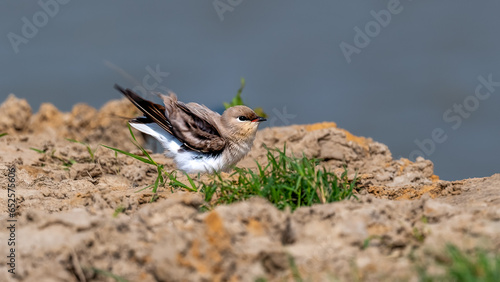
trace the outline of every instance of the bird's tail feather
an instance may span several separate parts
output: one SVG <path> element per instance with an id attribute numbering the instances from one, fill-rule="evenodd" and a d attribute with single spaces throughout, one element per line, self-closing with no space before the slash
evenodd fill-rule
<path id="1" fill-rule="evenodd" d="M 158 125 L 164 130 L 171 134 L 172 134 L 172 126 L 165 113 L 165 107 L 161 105 L 153 103 L 144 99 L 138 95 L 130 89 L 125 89 L 116 84 L 115 84 L 114 88 L 119 91 L 133 103 L 145 116 Z"/>

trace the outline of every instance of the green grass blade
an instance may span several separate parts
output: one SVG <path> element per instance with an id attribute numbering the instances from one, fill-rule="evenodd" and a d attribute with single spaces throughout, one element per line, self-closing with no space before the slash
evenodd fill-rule
<path id="1" fill-rule="evenodd" d="M 144 163 L 150 164 L 153 165 L 157 165 L 156 162 L 150 160 L 142 157 L 125 151 L 115 148 L 105 145 L 100 145 L 114 151 L 128 156 L 136 159 Z"/>
<path id="2" fill-rule="evenodd" d="M 127 124 L 131 137 L 132 137 L 134 142 L 137 143 L 138 143 L 132 130 L 132 128 L 129 123 Z"/>
<path id="3" fill-rule="evenodd" d="M 158 170 L 158 175 L 156 179 L 155 180 L 152 191 L 154 193 L 156 193 L 157 189 L 158 189 L 159 185 L 162 181 L 162 177 L 163 178 L 161 174 L 161 170 Z"/>
<path id="4" fill-rule="evenodd" d="M 111 278 L 115 280 L 117 282 L 127 282 L 129 281 L 120 276 L 116 275 L 112 273 L 111 272 L 96 268 L 92 267 L 91 269 L 94 273 L 102 276 Z"/>
<path id="5" fill-rule="evenodd" d="M 192 188 L 192 191 L 196 191 L 198 190 L 197 187 L 194 182 L 192 178 L 186 173 L 184 174 L 186 175 L 189 182 Z"/>
<path id="6" fill-rule="evenodd" d="M 237 92 L 236 96 L 234 97 L 230 103 L 223 103 L 225 108 L 226 109 L 227 109 L 234 106 L 240 105 L 244 105 L 243 101 L 241 97 L 242 92 L 245 86 L 245 79 L 243 78 L 241 78 L 241 85 Z"/>
<path id="7" fill-rule="evenodd" d="M 71 142 L 74 143 L 80 144 L 85 146 L 88 152 L 92 162 L 94 162 L 95 158 L 95 157 L 94 153 L 96 152 L 98 148 L 97 147 L 94 151 L 88 143 L 79 141 L 74 139 L 66 138 L 66 140 Z"/>
<path id="8" fill-rule="evenodd" d="M 196 187 L 196 186 L 191 187 L 177 180 L 177 179 L 173 174 L 169 174 L 170 184 L 171 185 L 175 187 L 180 187 L 192 192 L 198 192 L 198 190 Z M 189 176 L 188 177 L 189 179 Z"/>
<path id="9" fill-rule="evenodd" d="M 150 162 L 149 163 L 154 165 L 158 165 L 157 164 L 152 158 L 148 152 L 140 145 L 135 136 L 132 130 L 132 128 L 129 123 L 128 126 L 128 128 L 131 136 L 133 139 L 133 143 L 143 154 L 144 155 L 148 158 Z"/>
<path id="10" fill-rule="evenodd" d="M 32 147 L 28 148 L 36 152 L 43 154 L 45 154 L 46 151 L 44 150 L 37 149 Z"/>
<path id="11" fill-rule="evenodd" d="M 153 184 L 151 184 L 139 190 L 135 191 L 135 193 L 141 192 L 142 191 L 151 187 L 153 187 Z"/>
<path id="12" fill-rule="evenodd" d="M 72 142 L 72 143 L 76 143 L 84 145 L 88 145 L 85 143 L 74 139 L 68 138 L 66 138 L 66 140 Z"/>

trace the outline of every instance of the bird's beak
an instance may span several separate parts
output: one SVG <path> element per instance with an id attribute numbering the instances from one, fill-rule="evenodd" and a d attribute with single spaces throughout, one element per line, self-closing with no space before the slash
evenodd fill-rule
<path id="1" fill-rule="evenodd" d="M 262 117 L 258 117 L 250 121 L 253 122 L 260 122 L 268 120 L 267 119 Z"/>

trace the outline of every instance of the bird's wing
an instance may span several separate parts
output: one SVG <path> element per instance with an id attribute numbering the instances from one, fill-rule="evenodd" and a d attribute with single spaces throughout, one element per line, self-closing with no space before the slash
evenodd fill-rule
<path id="1" fill-rule="evenodd" d="M 226 143 L 225 139 L 221 136 L 217 121 L 217 113 L 210 111 L 207 107 L 203 110 L 193 106 L 194 103 L 185 104 L 174 99 L 172 99 L 172 95 L 170 96 L 163 96 L 168 117 L 172 125 L 174 134 L 176 137 L 183 141 L 188 148 L 205 153 L 220 152 L 225 147 Z"/>
<path id="2" fill-rule="evenodd" d="M 174 93 L 169 96 L 162 95 L 165 105 L 165 107 L 145 100 L 129 89 L 125 90 L 115 84 L 115 88 L 121 92 L 137 107 L 143 112 L 147 119 L 141 119 L 139 118 L 132 121 L 146 123 L 150 120 L 156 123 L 163 129 L 179 140 L 187 149 L 205 153 L 217 153 L 223 150 L 226 144 L 225 140 L 220 134 L 217 124 L 214 119 L 210 116 L 209 112 L 201 113 L 195 109 L 181 102 L 177 101 L 177 98 Z M 209 111 L 207 107 L 205 111 Z"/>
<path id="3" fill-rule="evenodd" d="M 220 126 L 221 115 L 211 110 L 207 107 L 205 105 L 201 105 L 197 103 L 191 102 L 184 105 L 194 114 L 207 121 L 213 125 L 219 130 Z"/>

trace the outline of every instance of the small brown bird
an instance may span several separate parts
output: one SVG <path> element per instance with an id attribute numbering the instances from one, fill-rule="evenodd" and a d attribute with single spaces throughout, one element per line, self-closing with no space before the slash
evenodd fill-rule
<path id="1" fill-rule="evenodd" d="M 192 103 L 185 104 L 177 100 L 176 95 L 172 93 L 168 96 L 161 95 L 165 106 L 153 103 L 142 98 L 129 89 L 124 89 L 115 84 L 115 88 L 128 98 L 144 115 L 128 121 L 130 125 L 136 129 L 157 139 L 164 147 L 166 156 L 173 158 L 178 168 L 188 173 L 206 172 L 210 173 L 229 170 L 249 152 L 254 141 L 259 124 L 266 119 L 257 115 L 253 110 L 245 106 L 235 106 L 229 108 L 221 115 L 200 104 Z"/>

